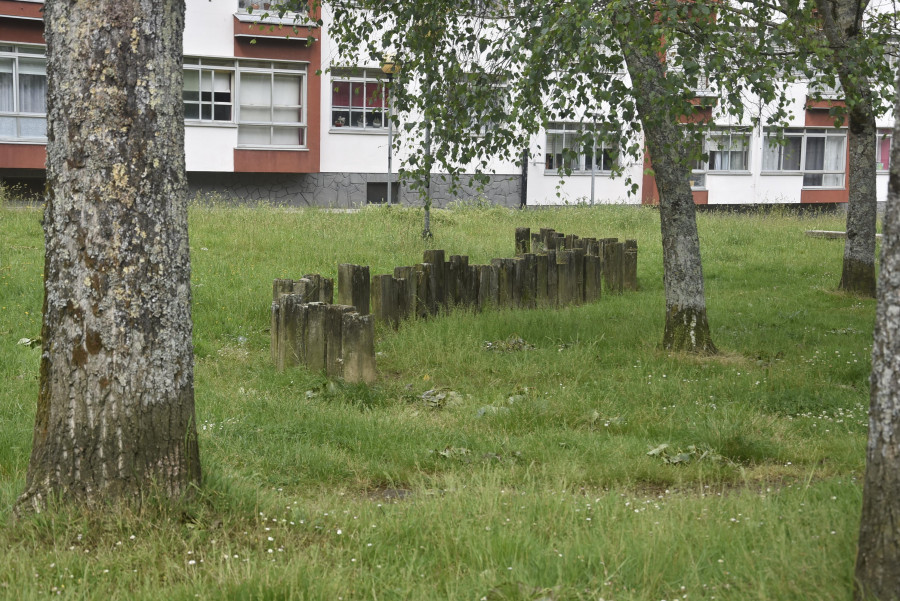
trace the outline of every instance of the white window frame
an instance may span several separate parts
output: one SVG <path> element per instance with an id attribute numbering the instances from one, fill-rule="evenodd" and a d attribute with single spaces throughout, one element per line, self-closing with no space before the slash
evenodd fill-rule
<path id="1" fill-rule="evenodd" d="M 588 154 L 587 149 L 574 149 L 574 141 L 567 144 L 567 137 L 576 138 L 582 131 L 591 129 L 592 124 L 579 122 L 550 122 L 545 129 L 545 152 L 544 175 L 559 175 L 559 168 L 563 160 L 562 153 L 551 153 L 551 141 L 550 136 L 562 136 L 562 149 L 570 149 L 577 152 L 571 171 L 572 175 L 589 175 L 593 173 L 606 176 L 610 175 L 616 165 L 616 160 L 609 152 L 615 148 L 601 139 L 597 140 L 595 145 L 591 149 L 591 155 L 602 158 L 594 171 L 588 163 Z M 601 132 L 595 132 L 595 139 L 600 136 Z M 604 157 L 608 157 L 609 165 L 607 165 Z"/>
<path id="2" fill-rule="evenodd" d="M 7 119 L 14 119 L 15 132 L 12 136 L 0 134 L 0 140 L 31 143 L 46 143 L 47 139 L 46 132 L 46 112 L 40 113 L 25 112 L 21 110 L 21 102 L 19 95 L 20 59 L 35 59 L 44 61 L 44 76 L 46 80 L 46 51 L 45 46 L 0 42 L 0 59 L 12 60 L 12 103 L 13 111 L 0 111 L 0 118 Z M 24 120 L 35 121 L 43 118 L 45 135 L 41 136 L 28 136 L 22 135 L 22 124 Z"/>
<path id="3" fill-rule="evenodd" d="M 801 149 L 799 161 L 800 169 L 783 169 L 783 146 L 774 141 L 777 137 L 777 133 L 768 130 L 763 137 L 763 161 L 761 175 L 785 174 L 804 175 L 803 189 L 844 189 L 846 185 L 847 130 L 843 128 L 823 128 L 785 129 L 782 135 L 786 138 L 801 138 Z M 841 170 L 815 169 L 806 169 L 808 141 L 812 139 L 828 139 L 840 138 L 842 142 Z M 821 185 L 811 184 L 806 181 L 807 176 L 815 176 L 817 175 L 828 176 L 840 176 L 842 183 L 831 185 Z M 779 160 L 778 158 L 779 168 L 765 170 L 765 156 L 767 145 L 778 149 Z"/>
<path id="4" fill-rule="evenodd" d="M 240 126 L 257 127 L 269 127 L 270 144 L 243 144 L 238 142 L 239 149 L 294 150 L 304 150 L 308 149 L 308 75 L 308 66 L 304 63 L 289 63 L 274 61 L 247 60 L 249 61 L 237 61 L 236 77 L 235 110 L 235 120 L 238 125 L 238 135 L 240 140 Z M 270 118 L 268 121 L 244 119 L 242 115 L 241 92 L 241 79 L 244 74 L 270 75 L 270 97 L 273 101 L 269 107 Z M 274 117 L 274 79 L 279 75 L 296 76 L 300 78 L 300 92 L 301 104 L 287 106 L 279 108 L 299 108 L 300 121 L 276 121 Z M 273 130 L 278 127 L 289 128 L 297 128 L 303 131 L 303 143 L 294 145 L 278 144 L 270 143 L 274 136 Z M 258 66 L 263 63 L 269 63 L 269 67 Z"/>
<path id="5" fill-rule="evenodd" d="M 337 68 L 332 70 L 330 79 L 331 89 L 331 103 L 330 132 L 345 131 L 357 133 L 365 131 L 369 132 L 386 133 L 390 99 L 387 83 L 383 73 L 380 69 L 368 68 Z M 364 86 L 377 85 L 382 87 L 381 107 L 353 107 L 352 102 L 353 95 L 352 89 L 355 84 L 360 84 Z M 334 88 L 336 83 L 349 83 L 350 87 L 349 105 L 334 105 Z M 367 114 L 381 112 L 381 126 L 369 125 Z M 355 108 L 363 113 L 362 123 L 354 122 L 353 115 Z M 343 123 L 339 125 L 339 118 L 344 116 L 336 113 L 348 113 Z"/>
<path id="6" fill-rule="evenodd" d="M 211 59 L 184 57 L 184 64 L 185 76 L 189 71 L 197 72 L 201 88 L 198 92 L 198 97 L 197 101 L 184 99 L 183 92 L 183 103 L 185 107 L 185 122 L 192 125 L 201 124 L 211 124 L 218 125 L 235 123 L 235 105 L 236 91 L 235 64 L 234 60 Z M 214 88 L 209 101 L 204 101 L 202 97 L 202 85 L 204 73 L 211 73 L 214 81 L 223 74 L 229 79 L 229 88 L 230 98 L 229 102 L 216 101 Z M 229 119 L 215 119 L 216 107 L 229 106 Z M 189 105 L 196 105 L 198 109 L 196 118 L 187 116 L 187 106 Z M 203 106 L 210 106 L 210 118 L 203 118 Z"/>
<path id="7" fill-rule="evenodd" d="M 750 175 L 750 162 L 752 157 L 751 148 L 751 134 L 748 128 L 734 128 L 714 128 L 704 133 L 702 153 L 707 156 L 707 160 L 700 159 L 696 161 L 689 176 L 692 189 L 699 190 L 706 190 L 708 174 L 723 175 Z M 742 169 L 735 169 L 731 167 L 732 163 L 731 156 L 729 156 L 729 169 L 716 168 L 709 160 L 710 152 L 744 152 L 746 156 L 744 160 L 746 167 Z M 710 150 L 711 142 L 714 138 L 719 139 L 723 138 L 727 139 L 727 145 L 732 149 L 727 151 Z M 743 149 L 733 150 L 733 142 L 737 138 L 743 139 Z"/>

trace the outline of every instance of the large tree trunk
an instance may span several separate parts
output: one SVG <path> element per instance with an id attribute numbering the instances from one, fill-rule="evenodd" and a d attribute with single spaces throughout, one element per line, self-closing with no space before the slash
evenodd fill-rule
<path id="1" fill-rule="evenodd" d="M 40 510 L 54 497 L 90 505 L 154 494 L 172 498 L 183 496 L 201 478 L 194 412 L 188 243 L 184 168 L 181 58 L 185 0 L 48 0 L 45 6 L 45 29 L 48 46 L 48 147 L 47 170 L 50 193 L 44 220 L 46 252 L 40 386 L 32 452 L 25 491 L 17 502 L 17 512 Z"/>
<path id="2" fill-rule="evenodd" d="M 868 0 L 815 0 L 821 17 L 825 36 L 834 51 L 832 55 L 849 108 L 849 174 L 849 195 L 846 238 L 840 289 L 874 298 L 876 289 L 875 264 L 877 199 L 875 166 L 877 137 L 876 122 L 869 80 L 863 74 L 867 69 L 863 62 L 872 60 L 867 51 L 861 49 L 863 17 Z"/>
<path id="3" fill-rule="evenodd" d="M 626 63 L 631 77 L 636 107 L 644 125 L 645 143 L 651 157 L 659 194 L 666 315 L 662 346 L 666 349 L 711 354 L 716 352 L 710 333 L 707 315 L 700 249 L 693 198 L 689 183 L 690 168 L 684 159 L 688 154 L 689 140 L 680 122 L 682 118 L 672 106 L 672 96 L 665 88 L 665 64 L 661 59 L 661 50 L 654 40 L 649 21 L 644 28 L 635 27 L 635 19 L 647 19 L 635 11 L 631 26 L 626 28 L 622 40 Z M 670 118 L 659 119 L 659 112 L 668 112 Z"/>
<path id="4" fill-rule="evenodd" d="M 895 126 L 892 144 L 889 189 L 883 232 L 882 251 L 870 386 L 869 434 L 858 552 L 856 564 L 856 587 L 854 596 L 856 600 L 875 599 L 883 601 L 900 601 L 900 102 L 895 109 Z M 900 81 L 896 87 L 900 93 Z"/>

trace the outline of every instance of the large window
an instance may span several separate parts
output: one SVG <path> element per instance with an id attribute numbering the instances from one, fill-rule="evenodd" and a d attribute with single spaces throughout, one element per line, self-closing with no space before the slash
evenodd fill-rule
<path id="1" fill-rule="evenodd" d="M 240 61 L 238 65 L 238 145 L 243 146 L 255 146 L 295 148 L 306 147 L 306 109 L 304 101 L 306 94 L 306 73 L 304 65 L 263 61 Z"/>
<path id="2" fill-rule="evenodd" d="M 711 172 L 726 173 L 746 173 L 749 169 L 749 149 L 750 137 L 749 132 L 739 129 L 717 129 L 706 133 L 700 155 L 705 155 L 706 159 L 700 158 L 695 162 L 690 176 L 691 188 L 706 188 L 706 175 Z"/>
<path id="3" fill-rule="evenodd" d="M 590 124 L 562 122 L 551 122 L 546 129 L 545 172 L 555 172 L 568 169 L 573 173 L 610 172 L 614 166 L 614 154 L 612 146 L 599 133 L 592 138 L 583 134 L 590 131 Z"/>
<path id="4" fill-rule="evenodd" d="M 846 131 L 829 128 L 821 129 L 785 130 L 783 140 L 779 141 L 775 135 L 770 133 L 764 138 L 763 159 L 763 172 L 794 172 L 803 175 L 803 186 L 811 188 L 844 188 L 846 157 Z"/>
<path id="5" fill-rule="evenodd" d="M 388 101 L 386 87 L 381 78 L 381 71 L 372 69 L 336 70 L 332 74 L 332 127 L 337 128 L 345 127 L 357 129 L 374 129 L 379 130 L 387 127 L 387 115 Z"/>
<path id="6" fill-rule="evenodd" d="M 0 45 L 0 138 L 7 139 L 44 141 L 46 137 L 46 61 L 43 47 Z"/>
<path id="7" fill-rule="evenodd" d="M 183 95 L 185 115 L 186 120 L 233 122 L 233 97 L 234 61 L 207 59 L 199 59 L 185 58 L 184 84 Z"/>

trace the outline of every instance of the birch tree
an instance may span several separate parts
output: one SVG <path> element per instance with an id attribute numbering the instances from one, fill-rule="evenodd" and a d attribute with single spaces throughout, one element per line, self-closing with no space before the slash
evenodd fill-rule
<path id="1" fill-rule="evenodd" d="M 52 498 L 91 505 L 140 499 L 145 493 L 180 498 L 201 480 L 194 412 L 190 274 L 187 228 L 181 57 L 185 0 L 47 0 L 44 13 L 48 60 L 48 198 L 44 220 L 46 250 L 40 381 L 34 437 L 25 490 L 17 501 L 17 512 L 41 511 Z"/>

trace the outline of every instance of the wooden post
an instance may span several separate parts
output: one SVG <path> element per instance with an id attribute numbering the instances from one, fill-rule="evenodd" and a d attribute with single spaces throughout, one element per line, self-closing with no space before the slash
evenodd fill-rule
<path id="1" fill-rule="evenodd" d="M 522 258 L 523 259 L 520 265 L 521 269 L 520 283 L 522 295 L 522 306 L 526 308 L 535 308 L 537 296 L 537 276 L 536 255 L 532 253 L 525 253 Z"/>
<path id="2" fill-rule="evenodd" d="M 418 318 L 425 318 L 432 310 L 431 308 L 433 301 L 431 293 L 430 282 L 431 264 L 421 263 L 414 266 L 416 285 L 415 313 Z"/>
<path id="3" fill-rule="evenodd" d="M 558 260 L 557 255 L 559 253 L 555 250 L 547 250 L 547 296 L 548 306 L 554 307 L 558 306 L 559 276 Z"/>
<path id="4" fill-rule="evenodd" d="M 535 297 L 536 301 L 536 306 L 540 307 L 544 307 L 548 305 L 548 256 L 545 254 L 539 254 L 535 256 L 535 265 L 536 277 L 535 281 L 536 289 Z"/>
<path id="5" fill-rule="evenodd" d="M 498 267 L 493 264 L 489 265 L 481 265 L 477 266 L 479 275 L 478 298 L 478 303 L 479 309 L 484 309 L 488 307 L 497 307 L 499 303 L 498 276 Z"/>
<path id="6" fill-rule="evenodd" d="M 338 303 L 355 307 L 357 312 L 362 315 L 368 315 L 370 311 L 370 267 L 343 263 L 338 266 Z"/>
<path id="7" fill-rule="evenodd" d="M 276 369 L 281 370 L 306 362 L 306 334 L 308 327 L 308 307 L 301 295 L 289 294 L 281 297 L 280 302 L 278 329 L 278 353 L 276 363 Z"/>
<path id="8" fill-rule="evenodd" d="M 578 246 L 578 236 L 573 234 L 565 235 L 565 250 L 575 250 Z"/>
<path id="9" fill-rule="evenodd" d="M 521 227 L 517 227 L 515 231 L 515 255 L 518 256 L 531 252 L 531 239 L 530 228 Z"/>
<path id="10" fill-rule="evenodd" d="M 395 267 L 394 272 L 395 280 L 403 279 L 405 283 L 399 286 L 398 293 L 398 316 L 400 320 L 410 319 L 416 315 L 417 293 L 417 278 L 415 268 L 403 266 L 405 267 Z"/>
<path id="11" fill-rule="evenodd" d="M 557 278 L 558 282 L 557 299 L 557 306 L 564 307 L 572 304 L 571 291 L 572 285 L 570 282 L 570 276 L 571 272 L 569 266 L 571 259 L 571 251 L 567 250 L 563 250 L 556 253 L 557 265 Z"/>
<path id="12" fill-rule="evenodd" d="M 537 254 L 544 252 L 546 250 L 543 245 L 542 241 L 541 234 L 537 232 L 531 232 L 531 252 Z"/>
<path id="13" fill-rule="evenodd" d="M 448 284 L 447 289 L 451 305 L 464 305 L 468 304 L 467 296 L 468 288 L 468 256 L 452 255 L 448 264 Z"/>
<path id="14" fill-rule="evenodd" d="M 517 257 L 512 259 L 507 259 L 511 264 L 511 279 L 512 285 L 511 302 L 513 307 L 518 308 L 523 307 L 524 291 L 523 293 L 525 275 L 524 272 L 524 258 Z"/>
<path id="15" fill-rule="evenodd" d="M 479 280 L 477 267 L 473 265 L 468 265 L 467 268 L 468 272 L 467 279 L 467 288 L 466 293 L 467 305 L 477 310 L 478 302 L 478 294 Z"/>
<path id="16" fill-rule="evenodd" d="M 637 271 L 637 241 L 632 239 L 624 241 L 623 254 L 623 288 L 627 290 L 634 291 L 638 290 Z"/>
<path id="17" fill-rule="evenodd" d="M 339 305 L 325 305 L 326 313 L 325 335 L 326 347 L 326 364 L 325 369 L 328 377 L 335 378 L 339 378 L 343 376 L 342 362 L 342 336 L 343 318 L 344 314 L 356 312 L 353 306 L 337 304 Z"/>
<path id="18" fill-rule="evenodd" d="M 496 266 L 497 271 L 498 307 L 507 308 L 514 306 L 513 299 L 513 290 L 515 277 L 514 264 L 511 259 L 492 259 L 491 265 Z"/>
<path id="19" fill-rule="evenodd" d="M 318 372 L 325 370 L 327 342 L 326 333 L 326 318 L 327 304 L 319 302 L 312 302 L 305 305 L 308 311 L 305 340 L 305 363 L 311 371 Z"/>
<path id="20" fill-rule="evenodd" d="M 374 320 L 372 315 L 363 316 L 356 313 L 344 313 L 342 319 L 342 341 L 341 345 L 343 376 L 344 380 L 350 383 L 374 383 L 377 375 L 376 370 L 374 346 Z"/>
<path id="21" fill-rule="evenodd" d="M 602 263 L 600 257 L 593 255 L 588 255 L 584 257 L 584 301 L 587 303 L 595 302 L 601 298 L 601 280 L 602 276 L 601 267 Z"/>
<path id="22" fill-rule="evenodd" d="M 604 247 L 604 279 L 608 293 L 618 294 L 622 293 L 622 271 L 623 267 L 622 258 L 623 244 L 618 242 L 607 242 Z"/>
<path id="23" fill-rule="evenodd" d="M 279 334 L 280 306 L 280 300 L 273 300 L 271 307 L 270 330 L 270 358 L 273 364 L 277 366 L 278 362 L 280 338 Z"/>
<path id="24" fill-rule="evenodd" d="M 575 304 L 583 304 L 585 296 L 585 280 L 584 276 L 585 254 L 585 250 L 582 245 L 572 250 L 570 270 L 570 279 L 574 283 L 572 295 L 572 302 Z M 575 240 L 575 244 L 583 245 L 583 240 Z"/>
<path id="25" fill-rule="evenodd" d="M 539 231 L 544 252 L 551 250 L 555 250 L 555 231 L 551 228 L 541 228 Z"/>
<path id="26" fill-rule="evenodd" d="M 566 238 L 565 234 L 559 232 L 555 232 L 555 240 L 554 249 L 558 250 L 568 250 L 568 248 L 565 244 L 565 238 Z"/>
<path id="27" fill-rule="evenodd" d="M 435 313 L 443 307 L 445 307 L 447 302 L 446 295 L 446 284 L 444 250 L 439 250 L 433 249 L 424 251 L 424 258 L 423 263 L 431 263 L 431 271 L 429 284 L 432 294 L 434 305 L 432 312 Z"/>
<path id="28" fill-rule="evenodd" d="M 273 301 L 277 301 L 282 295 L 289 294 L 293 292 L 294 281 L 291 279 L 275 279 L 273 282 Z"/>
<path id="29" fill-rule="evenodd" d="M 372 313 L 376 319 L 394 328 L 398 325 L 397 291 L 395 285 L 395 279 L 391 274 L 374 276 L 372 280 Z"/>
<path id="30" fill-rule="evenodd" d="M 320 302 L 328 304 L 332 304 L 334 298 L 333 293 L 334 285 L 334 281 L 319 274 L 307 274 L 302 277 L 308 280 L 312 283 L 312 289 L 307 284 L 307 302 Z"/>

